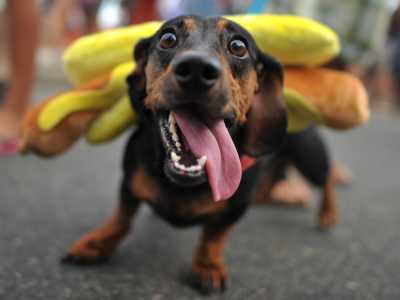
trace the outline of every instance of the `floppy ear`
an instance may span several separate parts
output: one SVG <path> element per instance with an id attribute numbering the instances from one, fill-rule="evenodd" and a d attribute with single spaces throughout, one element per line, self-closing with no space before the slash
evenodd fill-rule
<path id="1" fill-rule="evenodd" d="M 245 153 L 251 156 L 256 157 L 275 152 L 283 142 L 285 138 L 287 129 L 287 112 L 282 93 L 283 89 L 283 69 L 280 63 L 271 57 L 259 51 L 258 50 L 256 67 L 257 71 L 259 87 L 254 96 L 250 110 L 247 115 L 247 121 L 245 126 L 242 146 Z"/>
<path id="2" fill-rule="evenodd" d="M 134 59 L 136 63 L 136 67 L 132 74 L 128 76 L 127 80 L 129 91 L 130 100 L 133 107 L 137 112 L 141 111 L 141 105 L 142 100 L 146 97 L 146 80 L 145 69 L 147 64 L 149 49 L 152 41 L 152 37 L 148 37 L 150 38 L 141 39 L 135 47 L 134 52 Z"/>

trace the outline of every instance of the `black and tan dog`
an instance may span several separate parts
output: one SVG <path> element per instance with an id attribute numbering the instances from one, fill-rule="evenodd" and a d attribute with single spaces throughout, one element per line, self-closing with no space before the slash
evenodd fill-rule
<path id="1" fill-rule="evenodd" d="M 140 124 L 127 145 L 124 160 L 124 178 L 121 185 L 120 203 L 116 213 L 106 224 L 82 237 L 69 251 L 64 261 L 74 263 L 96 263 L 110 257 L 123 237 L 128 233 L 131 221 L 142 202 L 149 204 L 157 214 L 174 226 L 203 225 L 203 230 L 199 245 L 194 256 L 192 270 L 201 288 L 224 289 L 227 277 L 227 273 L 223 263 L 222 253 L 229 231 L 247 209 L 261 177 L 269 167 L 269 160 L 265 155 L 275 152 L 285 139 L 287 123 L 286 109 L 282 97 L 283 73 L 281 65 L 272 58 L 260 52 L 250 34 L 235 23 L 222 18 L 202 18 L 194 16 L 185 16 L 166 22 L 152 37 L 141 40 L 135 49 L 136 70 L 128 79 L 132 104 L 140 116 Z M 255 165 L 242 172 L 241 159 L 245 155 L 260 158 Z"/>

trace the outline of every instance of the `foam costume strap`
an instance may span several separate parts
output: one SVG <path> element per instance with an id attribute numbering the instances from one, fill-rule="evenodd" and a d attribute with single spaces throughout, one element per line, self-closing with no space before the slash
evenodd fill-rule
<path id="1" fill-rule="evenodd" d="M 149 36 L 157 30 L 161 23 L 152 22 L 108 31 L 80 39 L 67 50 L 64 59 L 64 66 L 68 77 L 77 87 L 73 90 L 53 97 L 28 113 L 23 126 L 21 152 L 31 151 L 48 156 L 60 154 L 69 149 L 83 134 L 90 143 L 104 143 L 116 137 L 126 129 L 137 122 L 137 116 L 130 106 L 126 82 L 126 78 L 133 70 L 135 65 L 132 59 L 132 48 L 141 38 Z M 298 132 L 313 124 L 323 125 L 339 129 L 352 128 L 365 122 L 369 115 L 367 95 L 363 86 L 358 79 L 347 73 L 319 68 L 319 64 L 326 63 L 338 54 L 340 49 L 337 36 L 332 30 L 317 22 L 301 17 L 265 15 L 241 15 L 230 18 L 249 30 L 262 50 L 274 56 L 286 65 L 284 93 L 289 113 L 289 132 Z M 287 65 L 298 65 L 291 68 Z"/>

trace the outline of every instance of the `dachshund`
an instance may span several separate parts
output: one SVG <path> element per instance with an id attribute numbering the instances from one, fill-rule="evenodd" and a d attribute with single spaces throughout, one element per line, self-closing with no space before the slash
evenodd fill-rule
<path id="1" fill-rule="evenodd" d="M 140 40 L 134 49 L 135 69 L 127 79 L 131 104 L 140 117 L 139 125 L 128 141 L 123 160 L 123 177 L 120 187 L 119 205 L 114 215 L 103 225 L 85 235 L 72 246 L 62 261 L 77 264 L 99 263 L 109 258 L 130 229 L 132 221 L 141 203 L 147 203 L 156 214 L 173 226 L 182 227 L 201 225 L 202 231 L 198 246 L 194 254 L 191 271 L 197 288 L 207 291 L 225 290 L 228 275 L 223 260 L 223 250 L 229 233 L 235 224 L 245 213 L 274 163 L 273 154 L 282 150 L 281 145 L 285 142 L 287 129 L 287 110 L 282 96 L 283 82 L 283 69 L 280 63 L 272 57 L 260 51 L 251 35 L 238 24 L 220 17 L 205 18 L 191 15 L 178 17 L 164 23 L 153 36 Z M 243 168 L 243 157 L 252 157 L 257 161 L 249 167 Z"/>

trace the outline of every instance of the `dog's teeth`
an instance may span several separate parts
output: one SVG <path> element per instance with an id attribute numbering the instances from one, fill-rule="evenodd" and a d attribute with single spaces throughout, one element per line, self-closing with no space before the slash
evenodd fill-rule
<path id="1" fill-rule="evenodd" d="M 180 169 L 186 171 L 187 171 L 186 167 L 182 164 L 180 164 L 177 162 L 175 162 L 175 166 Z"/>
<path id="2" fill-rule="evenodd" d="M 171 155 L 173 162 L 174 166 L 178 169 L 182 171 L 194 173 L 195 172 L 201 171 L 202 167 L 199 165 L 186 166 L 178 162 L 181 157 L 177 155 L 173 152 L 172 151 Z M 177 158 L 178 158 L 178 160 L 174 160 Z"/>
<path id="3" fill-rule="evenodd" d="M 169 129 L 173 135 L 176 135 L 177 134 L 176 129 L 176 125 L 173 123 L 169 123 Z"/>
<path id="4" fill-rule="evenodd" d="M 200 157 L 202 158 L 197 159 L 197 161 L 200 167 L 203 168 L 205 166 L 207 159 L 207 157 L 205 156 Z"/>
<path id="5" fill-rule="evenodd" d="M 196 166 L 192 166 L 187 169 L 192 172 L 196 171 L 200 171 L 202 167 L 199 165 L 194 165 Z"/>
<path id="6" fill-rule="evenodd" d="M 172 122 L 173 124 L 175 120 L 171 112 L 169 115 L 168 121 L 171 125 Z"/>
<path id="7" fill-rule="evenodd" d="M 181 148 L 181 144 L 179 141 L 179 137 L 177 131 L 176 121 L 171 112 L 169 115 L 168 122 L 169 126 L 168 127 L 171 134 L 171 137 L 175 145 L 178 149 L 179 151 Z"/>
<path id="8" fill-rule="evenodd" d="M 181 170 L 181 171 L 192 172 L 201 170 L 200 166 L 194 166 L 186 167 L 185 165 L 178 163 L 180 162 L 174 161 L 174 163 L 175 167 Z"/>
<path id="9" fill-rule="evenodd" d="M 179 161 L 181 157 L 174 152 L 171 153 L 171 158 L 174 162 L 178 162 Z"/>
<path id="10" fill-rule="evenodd" d="M 174 141 L 175 145 L 179 151 L 180 149 L 181 151 L 181 143 L 179 141 L 178 135 L 176 133 L 172 133 L 172 140 Z"/>
<path id="11" fill-rule="evenodd" d="M 172 113 L 170 113 L 168 119 L 169 127 L 170 129 L 175 131 L 176 123 L 175 118 L 174 118 Z"/>

